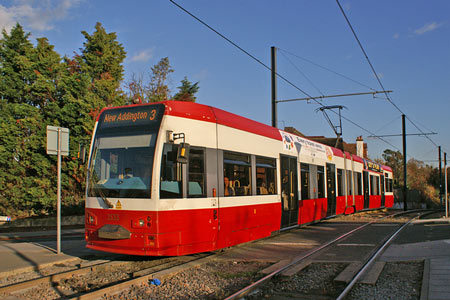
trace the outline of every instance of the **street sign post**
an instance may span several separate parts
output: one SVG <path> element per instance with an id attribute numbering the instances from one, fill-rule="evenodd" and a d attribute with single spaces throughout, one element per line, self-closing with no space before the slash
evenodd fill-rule
<path id="1" fill-rule="evenodd" d="M 57 185 L 57 254 L 61 254 L 61 156 L 67 156 L 69 153 L 69 129 L 60 127 L 51 126 L 47 126 L 47 154 L 52 155 L 57 155 L 58 157 L 57 170 L 58 174 Z"/>

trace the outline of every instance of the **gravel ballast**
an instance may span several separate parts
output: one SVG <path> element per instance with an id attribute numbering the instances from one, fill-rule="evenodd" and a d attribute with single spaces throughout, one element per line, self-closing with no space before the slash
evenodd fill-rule
<path id="1" fill-rule="evenodd" d="M 161 280 L 160 286 L 152 285 L 150 281 L 144 284 L 133 286 L 131 288 L 116 295 L 103 297 L 102 300 L 129 299 L 175 299 L 179 300 L 188 299 L 222 299 L 232 294 L 236 291 L 257 280 L 262 276 L 257 272 L 270 264 L 259 262 L 221 261 L 213 261 L 202 265 L 180 272 Z"/>

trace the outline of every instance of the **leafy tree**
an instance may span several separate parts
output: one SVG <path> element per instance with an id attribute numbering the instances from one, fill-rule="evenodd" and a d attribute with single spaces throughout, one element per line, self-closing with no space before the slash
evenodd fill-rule
<path id="1" fill-rule="evenodd" d="M 122 64 L 126 56 L 126 53 L 123 46 L 118 42 L 116 33 L 107 33 L 99 21 L 95 26 L 96 31 L 91 35 L 85 31 L 81 31 L 86 40 L 83 45 L 82 54 L 75 58 L 78 62 L 82 72 L 88 74 L 91 79 L 91 85 L 89 88 L 92 93 L 87 101 L 91 103 L 93 107 L 100 109 L 106 106 L 117 105 L 122 105 L 126 102 L 124 96 L 120 88 L 120 84 L 123 79 L 124 68 Z"/>
<path id="2" fill-rule="evenodd" d="M 148 102 L 157 102 L 170 99 L 170 91 L 166 82 L 170 73 L 174 72 L 174 71 L 170 64 L 168 57 L 166 57 L 161 59 L 158 63 L 151 68 L 152 72 L 148 89 L 148 94 L 147 96 Z"/>
<path id="3" fill-rule="evenodd" d="M 9 205 L 1 205 L 0 209 L 4 210 L 13 209 L 19 212 L 32 210 L 37 211 L 50 209 L 54 202 L 51 178 L 54 173 L 50 159 L 45 153 L 45 145 L 46 125 L 49 121 L 48 116 L 53 115 L 47 111 L 50 102 L 55 101 L 58 94 L 56 86 L 58 79 L 60 56 L 53 51 L 53 46 L 49 45 L 46 39 L 39 39 L 35 48 L 28 39 L 30 35 L 24 32 L 18 23 L 11 31 L 10 36 L 4 30 L 2 39 L 0 43 L 0 71 L 2 82 L 0 86 L 1 104 L 1 134 L 2 146 L 0 150 L 0 193 L 2 201 L 7 200 Z"/>
<path id="4" fill-rule="evenodd" d="M 403 178 L 403 155 L 398 151 L 394 151 L 390 149 L 385 149 L 382 155 L 382 157 L 385 162 L 383 163 L 390 167 L 391 167 L 393 171 L 393 175 L 395 179 L 396 185 L 397 187 L 402 186 L 404 181 Z"/>
<path id="5" fill-rule="evenodd" d="M 145 84 L 144 81 L 144 77 L 142 73 L 139 74 L 133 73 L 131 79 L 128 81 L 126 86 L 129 92 L 127 100 L 129 104 L 136 103 L 140 103 L 145 101 L 145 97 L 149 92 L 148 93 L 148 88 Z"/>
<path id="6" fill-rule="evenodd" d="M 2 142 L 0 146 L 0 210 L 2 213 L 21 212 L 26 212 L 30 210 L 39 211 L 42 209 L 46 210 L 52 206 L 53 196 L 53 192 L 51 178 L 52 168 L 48 158 L 43 152 L 42 148 L 45 141 L 42 138 L 42 132 L 45 131 L 43 123 L 43 118 L 38 108 L 27 104 L 12 103 L 8 103 L 1 101 L 0 114 L 2 122 L 0 122 L 0 139 Z"/>
<path id="7" fill-rule="evenodd" d="M 195 102 L 196 100 L 195 94 L 198 92 L 199 88 L 198 83 L 200 82 L 197 82 L 193 84 L 186 78 L 188 77 L 183 77 L 185 78 L 181 81 L 182 85 L 178 87 L 179 91 L 173 98 L 176 100 L 182 101 Z"/>
<path id="8" fill-rule="evenodd" d="M 431 166 L 425 164 L 424 162 L 413 159 L 410 159 L 407 164 L 407 179 L 408 189 L 418 190 L 423 200 L 430 200 L 436 203 L 439 203 L 439 197 L 438 199 L 439 191 L 439 186 L 434 186 L 430 183 L 432 176 L 434 168 Z"/>
<path id="9" fill-rule="evenodd" d="M 22 27 L 18 24 L 8 33 L 3 30 L 3 37 L 0 41 L 0 132 L 0 207 L 0 213 L 42 213 L 54 211 L 56 199 L 56 156 L 50 156 L 45 153 L 46 145 L 46 125 L 62 126 L 70 129 L 70 146 L 71 152 L 67 158 L 63 158 L 62 171 L 62 195 L 63 205 L 74 205 L 82 203 L 85 178 L 85 165 L 80 163 L 76 158 L 79 143 L 89 144 L 95 119 L 100 109 L 108 105 L 124 105 L 124 97 L 120 87 L 123 76 L 123 68 L 122 64 L 126 54 L 121 44 L 117 42 L 115 33 L 107 33 L 100 23 L 96 23 L 96 32 L 91 35 L 83 31 L 86 41 L 80 55 L 71 58 L 65 57 L 63 60 L 46 38 L 39 38 L 35 47 L 29 40 L 30 34 L 24 32 Z"/>
<path id="10" fill-rule="evenodd" d="M 32 68 L 30 60 L 30 52 L 34 49 L 32 44 L 28 39 L 31 33 L 25 33 L 19 23 L 16 26 L 12 28 L 10 34 L 3 30 L 3 37 L 0 42 L 0 64 L 1 68 L 0 75 L 0 98 L 9 103 L 26 103 L 29 99 L 27 83 L 30 82 L 32 75 Z"/>
<path id="11" fill-rule="evenodd" d="M 64 60 L 62 78 L 60 85 L 63 91 L 61 99 L 60 114 L 61 125 L 70 129 L 70 147 L 73 152 L 70 159 L 66 161 L 67 186 L 65 190 L 66 202 L 79 203 L 84 197 L 83 193 L 85 182 L 86 166 L 76 159 L 80 144 L 88 147 L 96 118 L 102 108 L 108 106 L 125 105 L 125 98 L 120 86 L 124 74 L 123 62 L 127 54 L 122 45 L 118 42 L 116 33 L 107 33 L 100 22 L 95 25 L 95 32 L 91 35 L 84 31 L 82 33 L 86 40 L 80 54 L 71 59 L 66 57 Z"/>
<path id="12" fill-rule="evenodd" d="M 410 159 L 407 163 L 407 183 L 408 189 L 417 190 L 423 200 L 430 200 L 435 203 L 438 202 L 439 186 L 438 182 L 435 180 L 438 172 L 437 169 L 425 164 L 424 162 L 414 159 Z M 394 151 L 386 148 L 382 155 L 384 161 L 383 163 L 391 167 L 393 171 L 395 179 L 397 183 L 397 187 L 403 187 L 404 182 L 403 178 L 403 155 L 398 151 Z"/>
<path id="13" fill-rule="evenodd" d="M 56 205 L 56 156 L 46 155 L 46 125 L 66 127 L 70 129 L 70 153 L 68 157 L 63 157 L 62 170 L 62 206 L 77 206 L 83 203 L 86 165 L 76 159 L 79 143 L 88 146 L 96 118 L 101 109 L 107 106 L 125 104 L 127 99 L 120 87 L 122 83 L 124 70 L 123 64 L 126 54 L 124 47 L 118 42 L 116 33 L 107 33 L 101 24 L 97 22 L 93 33 L 82 32 L 85 40 L 79 54 L 72 57 L 61 57 L 45 37 L 38 38 L 34 46 L 30 41 L 30 33 L 25 32 L 19 23 L 9 33 L 3 31 L 0 43 L 0 214 L 28 215 L 53 213 Z M 138 84 L 129 88 L 131 95 L 138 95 L 147 101 L 160 101 L 170 98 L 170 91 L 167 82 L 169 74 L 174 72 L 167 57 L 152 67 L 151 77 L 148 84 L 144 86 L 142 77 L 133 77 L 132 81 Z M 198 83 L 192 84 L 185 77 L 176 96 L 180 100 L 195 101 L 195 94 L 198 90 Z"/>
<path id="14" fill-rule="evenodd" d="M 3 37 L 0 41 L 0 132 L 0 138 L 2 142 L 0 148 L 0 212 L 11 212 L 18 213 L 51 209 L 53 202 L 52 196 L 54 190 L 51 183 L 52 171 L 50 160 L 45 154 L 46 115 L 46 111 L 50 99 L 55 99 L 59 57 L 45 39 L 38 39 L 37 46 L 33 46 L 29 39 L 30 33 L 25 33 L 18 23 L 9 34 L 3 30 Z"/>

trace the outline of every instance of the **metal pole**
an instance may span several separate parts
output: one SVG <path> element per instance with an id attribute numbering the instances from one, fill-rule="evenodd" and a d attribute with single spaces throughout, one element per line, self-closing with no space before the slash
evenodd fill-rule
<path id="1" fill-rule="evenodd" d="M 61 128 L 58 128 L 58 148 L 57 152 L 58 158 L 57 166 L 58 170 L 57 177 L 57 254 L 61 254 L 61 145 L 62 135 Z"/>
<path id="2" fill-rule="evenodd" d="M 444 184 L 445 186 L 445 206 L 446 218 L 448 218 L 448 195 L 447 178 L 447 167 L 446 154 L 444 151 L 444 162 L 445 180 Z"/>
<path id="3" fill-rule="evenodd" d="M 443 206 L 442 189 L 442 175 L 441 158 L 441 146 L 438 146 L 438 150 L 439 164 L 439 191 L 440 203 L 441 207 Z"/>
<path id="4" fill-rule="evenodd" d="M 408 210 L 407 209 L 407 166 L 406 147 L 406 131 L 405 120 L 405 116 L 406 115 L 402 114 L 402 124 L 403 144 L 403 168 L 404 178 L 403 195 L 404 207 L 404 211 Z"/>
<path id="5" fill-rule="evenodd" d="M 277 128 L 277 104 L 276 100 L 277 96 L 277 78 L 276 67 L 277 69 L 276 62 L 276 48 L 272 46 L 271 49 L 271 85 L 272 89 L 271 93 L 272 105 L 272 127 Z"/>

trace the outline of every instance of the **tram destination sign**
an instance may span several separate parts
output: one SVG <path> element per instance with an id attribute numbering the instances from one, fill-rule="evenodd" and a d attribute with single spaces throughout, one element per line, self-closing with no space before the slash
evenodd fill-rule
<path id="1" fill-rule="evenodd" d="M 366 169 L 377 172 L 382 172 L 382 166 L 380 164 L 372 162 L 368 160 L 364 159 L 365 165 L 366 165 Z"/>
<path id="2" fill-rule="evenodd" d="M 159 122 L 164 109 L 164 105 L 148 105 L 150 106 L 128 107 L 124 108 L 112 109 L 105 110 L 102 114 L 100 118 L 100 128 L 106 128 L 123 127 L 141 125 L 151 125 Z"/>

